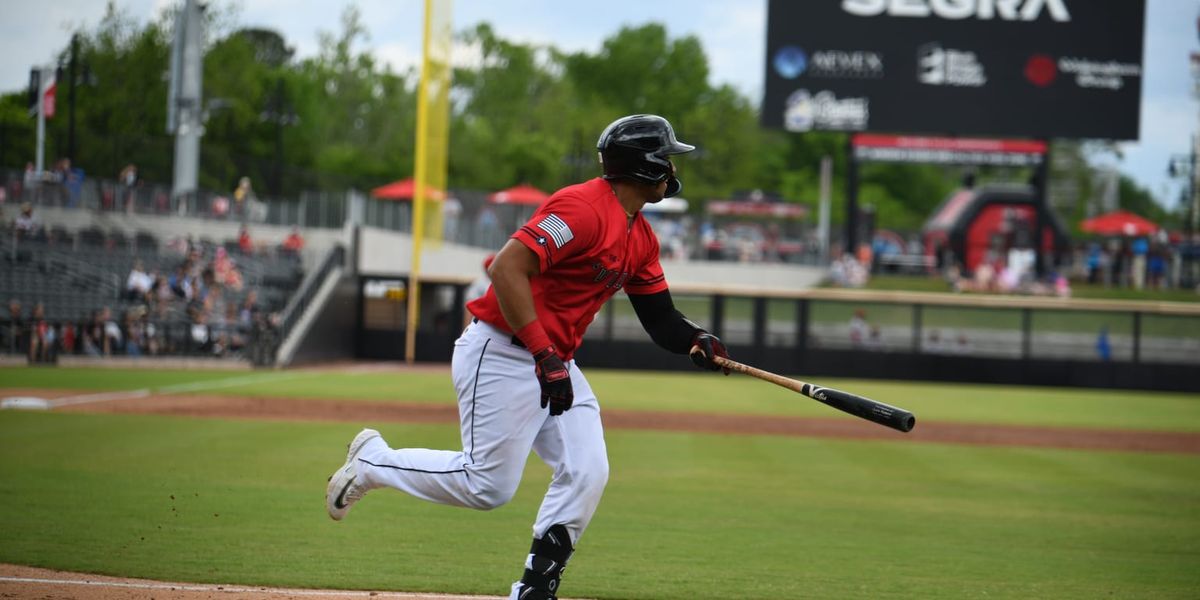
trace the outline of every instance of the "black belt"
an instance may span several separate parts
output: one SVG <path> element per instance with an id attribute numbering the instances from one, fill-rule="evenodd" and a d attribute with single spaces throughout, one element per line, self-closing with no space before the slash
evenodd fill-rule
<path id="1" fill-rule="evenodd" d="M 522 348 L 526 347 L 524 343 L 515 335 L 512 335 L 510 339 L 511 344 Z M 473 317 L 472 322 L 473 324 L 481 322 L 477 317 Z"/>

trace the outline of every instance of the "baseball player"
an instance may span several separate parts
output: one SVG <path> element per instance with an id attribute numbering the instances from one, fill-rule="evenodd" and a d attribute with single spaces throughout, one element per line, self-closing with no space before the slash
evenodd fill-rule
<path id="1" fill-rule="evenodd" d="M 534 522 L 532 547 L 524 560 L 524 575 L 512 585 L 510 598 L 522 600 L 555 599 L 561 575 L 597 507 L 609 473 L 598 400 L 573 357 L 593 316 L 612 295 L 624 288 L 652 341 L 671 352 L 688 355 L 701 368 L 721 370 L 712 359 L 729 355 L 720 340 L 683 316 L 674 306 L 659 261 L 659 243 L 639 209 L 679 193 L 682 187 L 670 158 L 695 148 L 678 141 L 668 120 L 654 115 L 631 115 L 612 122 L 597 140 L 604 176 L 559 190 L 507 241 L 488 270 L 492 284 L 484 296 L 467 304 L 473 319 L 455 343 L 451 371 L 459 402 L 462 451 L 391 448 L 375 430 L 365 429 L 352 440 L 345 463 L 329 479 L 326 508 L 333 519 L 340 520 L 367 491 L 387 486 L 432 502 L 488 510 L 506 504 L 516 491 L 531 449 L 553 469 L 553 477 Z"/>

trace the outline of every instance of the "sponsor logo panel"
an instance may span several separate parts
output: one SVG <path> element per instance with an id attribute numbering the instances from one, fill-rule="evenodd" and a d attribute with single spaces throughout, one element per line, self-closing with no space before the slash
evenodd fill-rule
<path id="1" fill-rule="evenodd" d="M 784 112 L 784 128 L 791 131 L 830 130 L 866 130 L 869 119 L 869 99 L 865 97 L 852 97 L 838 98 L 833 91 L 825 90 L 811 92 L 806 89 L 798 89 L 789 96 L 786 102 Z"/>
<path id="2" fill-rule="evenodd" d="M 1083 89 L 1099 89 L 1115 91 L 1122 89 L 1130 80 L 1141 76 L 1141 66 L 1135 63 L 1064 56 L 1057 58 L 1044 54 L 1034 54 L 1029 57 L 1025 64 L 1023 74 L 1028 81 L 1037 87 L 1049 87 L 1062 75 L 1063 79 L 1074 83 L 1076 87 Z"/>
<path id="3" fill-rule="evenodd" d="M 868 50 L 840 50 L 822 49 L 809 52 L 796 45 L 786 45 L 777 50 L 772 60 L 773 67 L 778 75 L 786 79 L 794 79 L 803 75 L 815 78 L 875 79 L 884 77 L 884 65 L 882 53 Z"/>
<path id="4" fill-rule="evenodd" d="M 946 48 L 935 42 L 922 45 L 918 48 L 917 55 L 918 72 L 917 77 L 919 82 L 927 85 L 961 87 L 981 87 L 987 84 L 988 80 L 983 66 L 974 52 L 965 50 Z"/>
<path id="5" fill-rule="evenodd" d="M 982 20 L 1033 21 L 1040 19 L 1044 15 L 1057 22 L 1071 22 L 1071 16 L 1067 6 L 1068 0 L 958 0 L 842 0 L 841 7 L 846 13 L 860 17 L 872 17 L 884 15 L 891 17 L 920 18 L 939 18 L 949 20 L 959 20 L 973 18 Z"/>

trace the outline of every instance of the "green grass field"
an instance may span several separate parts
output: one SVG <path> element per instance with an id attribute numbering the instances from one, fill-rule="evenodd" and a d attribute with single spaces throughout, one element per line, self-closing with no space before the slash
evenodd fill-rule
<path id="1" fill-rule="evenodd" d="M 563 582 L 568 598 L 1194 598 L 1200 583 L 1196 542 L 1200 535 L 1200 455 L 1183 455 L 610 430 L 611 477 L 606 496 Z M 309 587 L 501 594 L 520 571 L 533 515 L 549 477 L 548 469 L 533 459 L 514 502 L 488 513 L 431 505 L 391 491 L 373 492 L 340 524 L 324 515 L 323 487 L 357 425 L 140 416 L 0 411 L 0 562 L 170 580 Z M 959 421 L 1200 432 L 1200 395 L 838 380 L 822 381 L 912 409 L 922 422 Z M 236 372 L 0 369 L 3 388 L 150 389 L 193 384 L 197 392 L 453 403 L 448 373 Z M 765 384 L 733 376 L 592 371 L 588 375 L 604 407 L 837 417 L 841 413 Z M 392 446 L 457 447 L 455 425 L 377 424 Z"/>

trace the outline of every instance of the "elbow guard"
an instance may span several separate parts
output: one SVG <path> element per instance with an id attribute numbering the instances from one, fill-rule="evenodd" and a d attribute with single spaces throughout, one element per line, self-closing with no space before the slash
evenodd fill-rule
<path id="1" fill-rule="evenodd" d="M 696 334 L 704 330 L 681 314 L 674 306 L 669 291 L 664 291 L 654 294 L 628 296 L 643 327 L 658 346 L 677 354 L 687 354 L 690 350 Z"/>

